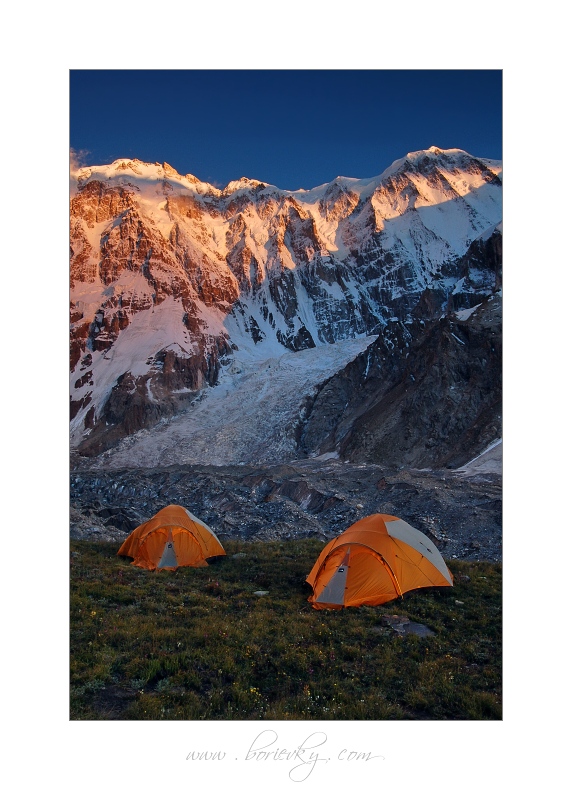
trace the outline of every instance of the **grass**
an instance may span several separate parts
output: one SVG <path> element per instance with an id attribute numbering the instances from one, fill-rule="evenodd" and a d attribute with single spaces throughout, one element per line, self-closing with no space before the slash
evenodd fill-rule
<path id="1" fill-rule="evenodd" d="M 384 606 L 315 611 L 307 601 L 311 589 L 304 581 L 323 545 L 315 539 L 288 542 L 246 543 L 227 541 L 227 557 L 203 569 L 181 568 L 174 572 L 150 572 L 132 566 L 129 560 L 117 556 L 113 545 L 72 541 L 70 580 L 70 720 L 100 719 L 143 720 L 492 720 L 501 718 L 501 635 L 502 569 L 500 564 L 456 561 L 447 562 L 456 579 L 455 587 L 418 590 Z M 380 619 L 387 614 L 403 615 L 432 629 L 433 637 L 399 636 Z M 269 595 L 258 597 L 253 593 L 268 589 Z M 246 557 L 230 558 L 241 551 Z"/>

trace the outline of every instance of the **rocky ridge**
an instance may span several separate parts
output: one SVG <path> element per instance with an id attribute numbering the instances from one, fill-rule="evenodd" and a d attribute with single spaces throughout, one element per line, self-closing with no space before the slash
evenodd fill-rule
<path id="1" fill-rule="evenodd" d="M 457 468 L 502 436 L 502 300 L 500 294 L 495 294 L 472 309 L 449 314 L 435 321 L 416 320 L 408 324 L 393 323 L 381 333 L 376 341 L 321 387 L 308 411 L 300 441 L 301 449 L 311 455 L 335 452 L 340 458 L 355 461 L 381 462 L 393 468 Z"/>

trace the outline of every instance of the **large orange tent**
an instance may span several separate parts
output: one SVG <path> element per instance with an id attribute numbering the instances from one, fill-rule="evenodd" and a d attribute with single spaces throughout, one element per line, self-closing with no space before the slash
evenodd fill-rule
<path id="1" fill-rule="evenodd" d="M 207 525 L 183 507 L 176 505 L 169 505 L 159 511 L 150 519 L 133 530 L 119 549 L 118 554 L 133 558 L 132 564 L 150 570 L 159 570 L 164 569 L 173 570 L 181 566 L 203 567 L 207 565 L 206 559 L 212 557 L 226 554 L 218 539 Z"/>
<path id="2" fill-rule="evenodd" d="M 430 586 L 453 586 L 453 578 L 436 546 L 422 533 L 397 517 L 383 514 L 374 514 L 358 521 L 324 547 L 306 580 L 314 588 L 309 600 L 315 609 L 353 607 L 363 605 L 380 605 L 399 597 L 409 590 Z"/>

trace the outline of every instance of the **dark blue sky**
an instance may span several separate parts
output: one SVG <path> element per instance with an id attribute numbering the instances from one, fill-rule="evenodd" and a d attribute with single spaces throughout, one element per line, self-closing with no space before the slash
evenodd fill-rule
<path id="1" fill-rule="evenodd" d="M 309 188 L 329 181 L 339 175 L 363 178 L 377 175 L 406 153 L 435 145 L 442 148 L 461 148 L 474 155 L 502 159 L 502 70 L 326 70 L 217 70 L 70 70 L 70 144 L 84 164 L 105 164 L 122 157 L 169 163 L 182 174 L 191 173 L 202 180 L 221 186 L 244 175 L 286 189 Z"/>

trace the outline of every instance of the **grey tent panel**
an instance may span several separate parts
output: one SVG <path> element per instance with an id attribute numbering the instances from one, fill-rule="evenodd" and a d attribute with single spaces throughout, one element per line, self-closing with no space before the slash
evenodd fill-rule
<path id="1" fill-rule="evenodd" d="M 157 567 L 160 568 L 177 567 L 178 564 L 176 554 L 174 548 L 174 544 L 172 538 L 166 542 L 161 559 Z"/>
<path id="2" fill-rule="evenodd" d="M 415 549 L 433 564 L 447 581 L 451 584 L 450 575 L 444 560 L 436 546 L 428 537 L 401 519 L 385 522 L 389 536 L 402 541 L 411 546 Z"/>
<path id="3" fill-rule="evenodd" d="M 348 572 L 350 549 L 348 549 L 341 564 L 340 564 L 327 585 L 316 600 L 321 603 L 327 603 L 343 605 Z"/>

